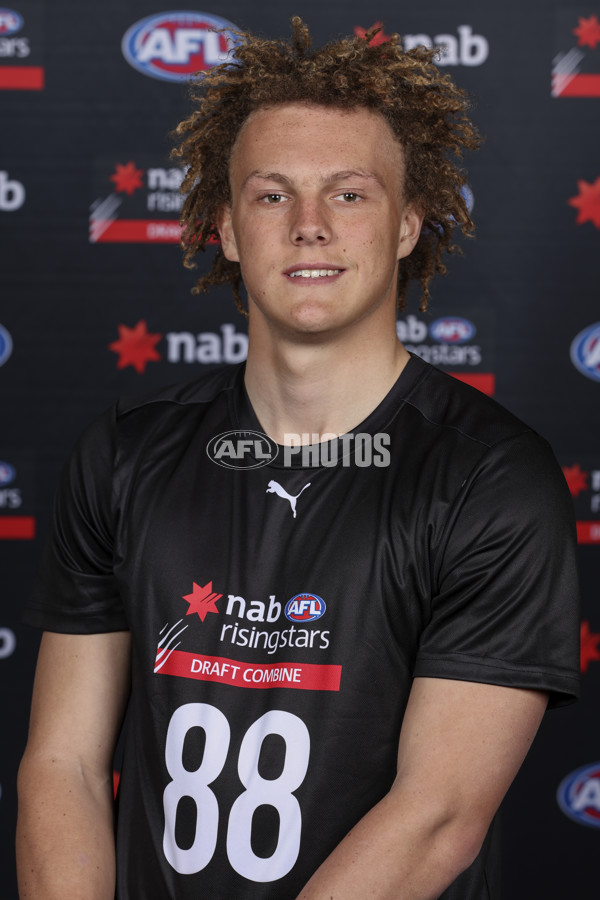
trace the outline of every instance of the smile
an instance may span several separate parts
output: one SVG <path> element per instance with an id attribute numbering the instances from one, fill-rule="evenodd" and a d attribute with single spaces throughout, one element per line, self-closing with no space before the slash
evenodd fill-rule
<path id="1" fill-rule="evenodd" d="M 289 277 L 317 278 L 334 276 L 340 274 L 342 270 L 338 269 L 302 269 L 289 273 Z"/>

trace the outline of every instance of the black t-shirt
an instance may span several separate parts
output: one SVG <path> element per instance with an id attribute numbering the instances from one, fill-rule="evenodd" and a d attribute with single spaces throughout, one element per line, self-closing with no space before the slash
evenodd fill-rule
<path id="1" fill-rule="evenodd" d="M 578 628 L 572 503 L 548 444 L 495 402 L 413 357 L 388 395 L 356 431 L 363 443 L 339 440 L 286 460 L 282 451 L 267 465 L 256 449 L 256 468 L 226 468 L 206 454 L 212 438 L 233 430 L 261 430 L 244 390 L 242 365 L 145 398 L 122 402 L 84 433 L 65 471 L 56 502 L 53 527 L 25 619 L 48 630 L 81 633 L 129 629 L 132 633 L 132 691 L 120 788 L 117 836 L 118 900 L 209 897 L 213 900 L 291 900 L 351 827 L 388 791 L 394 779 L 399 731 L 414 676 L 439 677 L 550 691 L 553 706 L 567 701 L 578 693 Z M 492 829 L 476 862 L 442 895 L 445 900 L 496 899 L 497 853 Z M 378 449 L 365 466 L 364 436 Z"/>

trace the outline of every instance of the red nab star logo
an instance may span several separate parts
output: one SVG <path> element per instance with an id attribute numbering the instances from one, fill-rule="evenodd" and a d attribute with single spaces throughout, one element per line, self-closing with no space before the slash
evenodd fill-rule
<path id="1" fill-rule="evenodd" d="M 212 580 L 202 587 L 193 582 L 193 593 L 183 596 L 183 599 L 190 605 L 186 615 L 197 613 L 203 623 L 209 612 L 214 613 L 218 613 L 219 611 L 216 605 L 217 601 L 224 595 L 213 592 Z"/>
<path id="2" fill-rule="evenodd" d="M 573 29 L 573 33 L 578 37 L 578 46 L 588 46 L 594 50 L 600 41 L 600 22 L 595 14 L 588 19 L 581 17 L 578 18 L 578 27 Z"/>
<path id="3" fill-rule="evenodd" d="M 578 497 L 580 493 L 588 488 L 588 481 L 589 473 L 581 469 L 578 463 L 570 467 L 562 467 L 563 474 L 567 482 L 570 492 L 573 497 Z"/>
<path id="4" fill-rule="evenodd" d="M 377 33 L 369 42 L 371 46 L 377 46 L 389 41 L 390 37 L 384 33 L 383 23 L 379 22 L 375 22 L 371 27 L 366 29 L 359 26 L 354 26 L 354 34 L 358 37 L 365 39 L 369 33 L 371 33 L 376 29 L 380 29 Z"/>
<path id="5" fill-rule="evenodd" d="M 121 369 L 130 365 L 134 367 L 138 373 L 143 374 L 148 361 L 158 361 L 162 358 L 155 348 L 156 343 L 162 338 L 162 334 L 158 333 L 152 334 L 148 332 L 145 320 L 140 320 L 132 329 L 122 324 L 118 325 L 119 339 L 108 345 L 109 349 L 118 354 L 119 358 L 117 368 Z"/>
<path id="6" fill-rule="evenodd" d="M 581 662 L 580 667 L 582 673 L 586 673 L 590 661 L 600 661 L 600 633 L 592 633 L 590 630 L 589 622 L 583 621 L 581 625 L 580 639 L 581 643 L 580 658 Z"/>
<path id="7" fill-rule="evenodd" d="M 109 177 L 115 183 L 115 191 L 118 193 L 124 192 L 130 196 L 134 193 L 136 189 L 143 187 L 142 177 L 143 175 L 143 170 L 137 169 L 134 162 L 130 161 L 125 165 L 116 163 L 115 173 Z"/>
<path id="8" fill-rule="evenodd" d="M 579 210 L 576 221 L 578 225 L 590 221 L 600 230 L 600 175 L 594 183 L 588 183 L 582 179 L 577 182 L 579 193 L 576 197 L 569 199 L 568 203 Z"/>

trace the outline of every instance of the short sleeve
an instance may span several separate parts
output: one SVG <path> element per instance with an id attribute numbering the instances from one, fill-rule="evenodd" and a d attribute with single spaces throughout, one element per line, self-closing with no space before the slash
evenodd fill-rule
<path id="1" fill-rule="evenodd" d="M 89 427 L 79 439 L 62 474 L 55 499 L 50 530 L 45 542 L 41 560 L 24 616 L 25 623 L 51 631 L 79 634 L 127 630 L 128 626 L 113 571 L 113 555 L 115 524 L 112 492 L 115 449 L 114 411 L 110 410 Z"/>
<path id="2" fill-rule="evenodd" d="M 550 691 L 550 705 L 561 705 L 577 697 L 579 686 L 579 622 L 575 527 L 571 497 L 559 467 L 548 445 L 532 431 L 499 443 L 487 451 L 463 485 L 454 504 L 436 554 L 434 581 L 436 588 L 429 621 L 422 634 L 415 671 L 415 676 L 443 677 Z"/>

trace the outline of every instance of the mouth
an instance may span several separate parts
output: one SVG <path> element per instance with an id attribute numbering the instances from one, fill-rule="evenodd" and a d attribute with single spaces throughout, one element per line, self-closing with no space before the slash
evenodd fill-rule
<path id="1" fill-rule="evenodd" d="M 309 267 L 294 267 L 283 273 L 289 278 L 307 280 L 329 279 L 341 275 L 344 270 L 339 268 L 335 268 L 324 266 L 313 266 Z"/>

